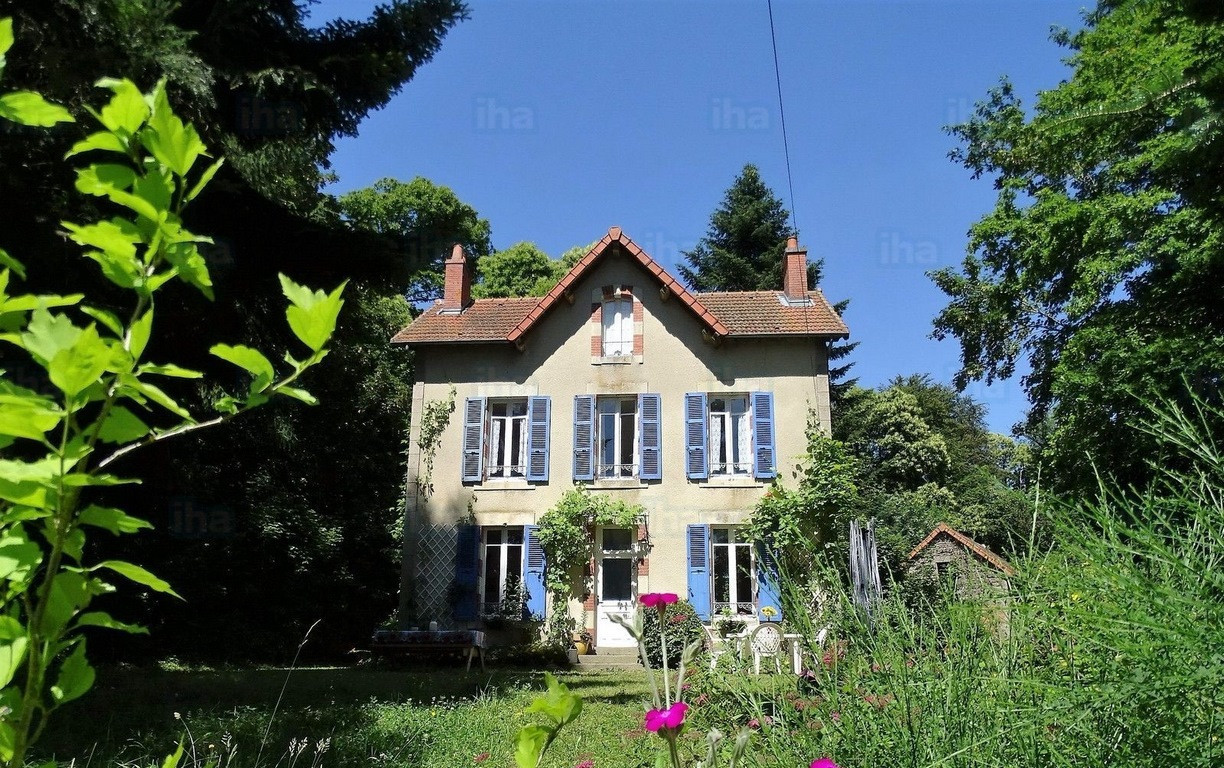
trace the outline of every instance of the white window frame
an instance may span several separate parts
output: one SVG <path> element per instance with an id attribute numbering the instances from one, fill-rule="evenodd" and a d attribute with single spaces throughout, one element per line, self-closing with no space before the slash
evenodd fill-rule
<path id="1" fill-rule="evenodd" d="M 740 528 L 736 526 L 710 526 L 710 545 L 711 549 L 710 570 L 710 594 L 715 614 L 722 613 L 725 608 L 734 616 L 748 616 L 756 614 L 756 594 L 757 590 L 756 577 L 755 556 L 751 542 L 740 537 Z M 727 550 L 727 578 L 729 587 L 727 600 L 721 600 L 717 590 L 718 566 L 719 561 L 718 552 L 719 548 Z M 738 581 L 735 577 L 739 565 L 739 559 L 746 555 L 748 559 L 749 591 L 747 595 L 740 595 Z M 719 531 L 726 531 L 728 542 L 717 542 L 715 533 Z"/>
<path id="2" fill-rule="evenodd" d="M 492 526 L 482 528 L 481 537 L 481 563 L 480 584 L 481 616 L 499 613 L 501 603 L 506 595 L 506 585 L 510 563 L 517 563 L 519 571 L 518 577 L 521 588 L 524 579 L 523 567 L 526 539 L 522 526 Z M 487 578 L 491 567 L 497 567 L 497 595 L 491 597 L 487 594 L 488 590 Z M 517 533 L 519 541 L 515 544 L 509 541 L 512 533 Z M 496 534 L 500 541 L 492 542 L 492 534 Z M 509 554 L 517 547 L 517 556 Z"/>
<path id="3" fill-rule="evenodd" d="M 528 398 L 488 399 L 486 416 L 488 425 L 486 463 L 486 479 L 492 480 L 511 479 L 525 479 L 528 459 Z M 519 427 L 519 438 L 517 447 L 519 452 L 519 464 L 507 462 L 513 457 L 512 437 L 516 423 Z M 495 415 L 494 408 L 505 408 L 505 415 Z M 514 406 L 521 406 L 522 414 L 512 415 Z M 503 452 L 502 464 L 497 464 L 499 449 Z"/>
<path id="4" fill-rule="evenodd" d="M 594 468 L 594 479 L 617 479 L 637 477 L 639 472 L 639 459 L 638 398 L 633 396 L 596 397 L 596 452 Z M 605 462 L 605 446 L 609 441 L 612 445 L 614 462 Z M 611 419 L 611 435 L 607 434 L 605 415 Z M 625 465 L 622 460 L 626 454 L 626 448 L 631 462 Z M 631 435 L 625 436 L 626 425 L 631 431 Z"/>
<path id="5" fill-rule="evenodd" d="M 753 445 L 751 398 L 747 393 L 708 393 L 708 419 L 707 430 L 709 475 L 714 476 L 729 476 L 746 477 L 753 475 Z M 731 401 L 742 402 L 743 410 L 737 413 Z M 724 407 L 716 411 L 716 401 L 722 401 Z M 723 455 L 728 457 L 728 461 L 718 460 Z M 733 429 L 733 425 L 738 427 L 738 433 Z"/>
<path id="6" fill-rule="evenodd" d="M 601 320 L 602 336 L 602 357 L 632 356 L 634 335 L 634 297 L 622 295 L 606 299 L 602 303 L 602 316 Z"/>

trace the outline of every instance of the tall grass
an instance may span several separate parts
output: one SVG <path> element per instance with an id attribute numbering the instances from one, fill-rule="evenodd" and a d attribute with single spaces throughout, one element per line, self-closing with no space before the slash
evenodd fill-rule
<path id="1" fill-rule="evenodd" d="M 1158 482 L 1143 491 L 1102 486 L 1096 498 L 1060 503 L 1045 511 L 1055 520 L 1055 548 L 1022 561 L 1008 593 L 976 603 L 955 602 L 947 594 L 932 600 L 893 587 L 869 624 L 843 589 L 833 589 L 819 611 L 803 604 L 808 584 L 789 583 L 790 620 L 809 639 L 825 624 L 833 625 L 828 641 L 811 656 L 811 673 L 796 684 L 787 676 L 751 681 L 723 674 L 700 677 L 690 695 L 699 725 L 726 729 L 753 720 L 759 732 L 752 750 L 760 764 L 805 765 L 814 757 L 830 754 L 840 766 L 966 766 L 1203 767 L 1224 765 L 1224 458 L 1212 436 L 1224 413 L 1200 402 L 1189 412 L 1164 406 L 1145 427 L 1185 459 L 1178 471 L 1162 471 Z"/>

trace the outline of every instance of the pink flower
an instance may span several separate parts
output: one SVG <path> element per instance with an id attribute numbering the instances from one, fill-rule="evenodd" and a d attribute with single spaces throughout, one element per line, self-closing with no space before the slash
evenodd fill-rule
<path id="1" fill-rule="evenodd" d="M 594 760 L 587 759 L 575 765 L 574 768 L 594 768 Z"/>
<path id="2" fill-rule="evenodd" d="M 490 757 L 490 753 L 484 752 L 479 754 L 474 757 L 474 762 L 479 763 L 486 761 Z"/>
<path id="3" fill-rule="evenodd" d="M 646 713 L 644 727 L 650 731 L 657 731 L 661 728 L 676 729 L 682 725 L 688 705 L 682 701 L 675 703 L 663 710 L 651 709 Z"/>
<path id="4" fill-rule="evenodd" d="M 810 764 L 810 768 L 839 768 L 834 761 L 826 757 L 814 761 Z"/>
<path id="5" fill-rule="evenodd" d="M 640 602 L 645 607 L 656 607 L 662 610 L 665 605 L 678 602 L 678 595 L 674 593 L 647 593 L 640 596 Z"/>

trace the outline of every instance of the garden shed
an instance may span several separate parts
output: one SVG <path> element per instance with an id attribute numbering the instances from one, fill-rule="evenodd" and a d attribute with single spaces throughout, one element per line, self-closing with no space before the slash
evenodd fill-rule
<path id="1" fill-rule="evenodd" d="M 950 583 L 957 599 L 978 599 L 999 596 L 1008 590 L 1008 580 L 1016 571 L 1005 559 L 990 549 L 944 523 L 940 523 L 908 555 L 908 576 L 940 583 Z"/>

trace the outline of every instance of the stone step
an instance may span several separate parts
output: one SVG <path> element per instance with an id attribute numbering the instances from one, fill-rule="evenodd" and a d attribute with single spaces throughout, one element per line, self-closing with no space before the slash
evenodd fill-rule
<path id="1" fill-rule="evenodd" d="M 619 655 L 605 655 L 594 654 L 578 656 L 578 668 L 585 670 L 625 670 L 642 669 L 636 656 Z"/>
<path id="2" fill-rule="evenodd" d="M 597 647 L 595 649 L 595 655 L 600 656 L 612 657 L 621 656 L 630 656 L 637 658 L 639 652 L 637 646 L 625 647 Z"/>

